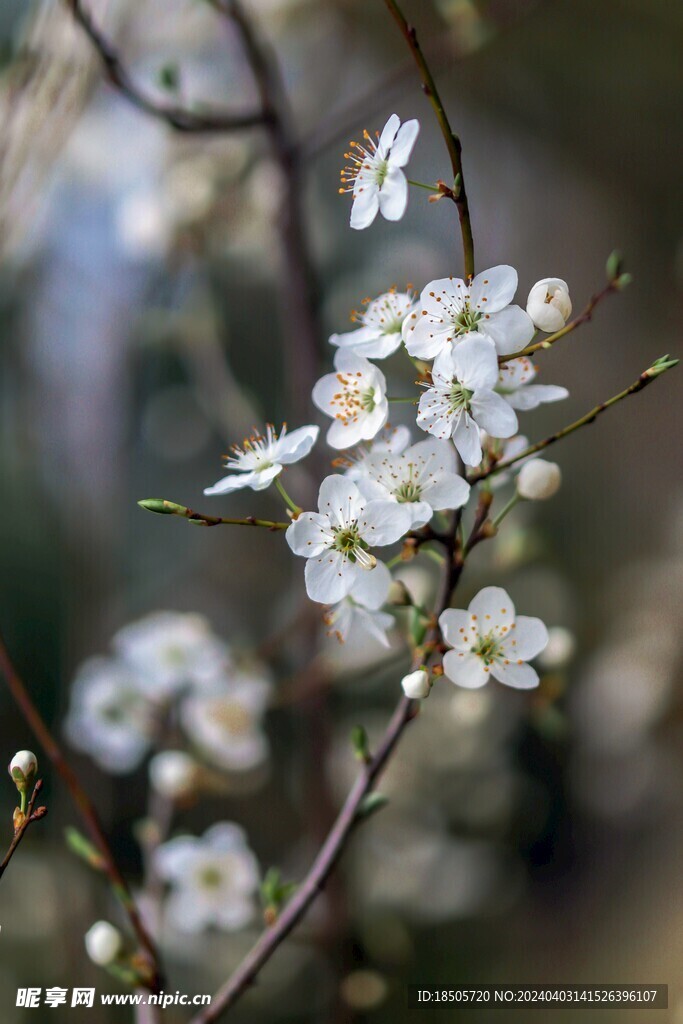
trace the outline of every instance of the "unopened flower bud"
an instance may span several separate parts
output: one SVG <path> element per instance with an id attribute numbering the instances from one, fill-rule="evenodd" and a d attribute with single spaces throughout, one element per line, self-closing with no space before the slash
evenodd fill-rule
<path id="1" fill-rule="evenodd" d="M 572 306 L 567 285 L 563 280 L 554 278 L 547 278 L 536 283 L 531 290 L 528 297 L 526 310 L 528 314 L 537 328 L 547 333 L 553 333 L 563 328 L 571 314 Z"/>
<path id="2" fill-rule="evenodd" d="M 575 652 L 576 642 L 574 635 L 564 627 L 559 626 L 548 629 L 548 643 L 538 657 L 538 665 L 547 672 L 564 668 L 571 660 Z"/>
<path id="3" fill-rule="evenodd" d="M 430 682 L 428 673 L 423 669 L 419 669 L 405 676 L 402 680 L 401 685 L 406 696 L 412 699 L 424 699 L 429 695 L 430 689 Z"/>
<path id="4" fill-rule="evenodd" d="M 520 497 L 527 500 L 545 500 L 554 496 L 561 486 L 561 471 L 559 465 L 540 459 L 532 459 L 523 466 L 517 478 L 517 492 Z"/>
<path id="5" fill-rule="evenodd" d="M 10 763 L 8 770 L 20 793 L 26 793 L 28 789 L 32 786 L 36 776 L 38 767 L 36 755 L 32 752 L 28 750 L 23 750 L 16 753 Z"/>
<path id="6" fill-rule="evenodd" d="M 158 793 L 171 800 L 176 800 L 188 795 L 194 789 L 197 779 L 197 763 L 190 755 L 182 751 L 169 751 L 158 752 L 151 760 L 149 766 L 149 775 L 151 784 Z"/>
<path id="7" fill-rule="evenodd" d="M 84 940 L 87 954 L 93 963 L 104 967 L 110 965 L 117 959 L 123 948 L 123 938 L 118 929 L 106 921 L 101 920 L 92 925 L 86 934 Z"/>

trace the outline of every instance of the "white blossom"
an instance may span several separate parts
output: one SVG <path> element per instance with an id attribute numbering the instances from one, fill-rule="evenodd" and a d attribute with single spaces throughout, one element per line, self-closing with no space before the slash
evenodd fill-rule
<path id="1" fill-rule="evenodd" d="M 107 921 L 102 920 L 94 923 L 85 935 L 84 940 L 87 954 L 91 961 L 99 966 L 107 966 L 115 961 L 123 949 L 123 939 L 119 930 Z"/>
<path id="2" fill-rule="evenodd" d="M 560 468 L 557 464 L 538 458 L 526 463 L 521 469 L 517 478 L 517 492 L 521 498 L 528 500 L 546 500 L 554 496 L 560 488 L 562 477 Z"/>
<path id="3" fill-rule="evenodd" d="M 388 415 L 388 402 L 386 396 L 386 381 L 380 370 L 366 359 L 350 351 L 340 349 L 336 354 L 334 362 L 335 372 L 326 375 L 317 382 L 313 390 L 313 401 L 322 412 L 334 420 L 327 433 L 327 442 L 331 447 L 339 449 L 351 447 L 364 440 L 371 440 L 385 425 Z"/>
<path id="4" fill-rule="evenodd" d="M 441 353 L 455 347 L 464 339 L 475 333 L 494 342 L 499 355 L 507 355 L 523 349 L 533 337 L 534 327 L 529 315 L 517 305 L 510 305 L 518 284 L 518 275 L 511 266 L 501 265 L 478 274 L 469 285 L 461 279 L 452 277 L 432 281 L 423 289 L 415 311 L 406 318 L 403 325 L 403 338 L 409 354 L 421 359 L 432 359 Z"/>
<path id="5" fill-rule="evenodd" d="M 527 312 L 536 327 L 547 333 L 553 333 L 563 328 L 572 312 L 572 306 L 566 281 L 556 278 L 546 278 L 536 283 L 530 291 L 527 302 Z"/>
<path id="6" fill-rule="evenodd" d="M 418 120 L 410 120 L 401 124 L 399 117 L 393 113 L 375 141 L 367 130 L 363 132 L 364 143 L 350 142 L 350 151 L 344 155 L 350 163 L 341 171 L 341 193 L 352 192 L 353 196 L 350 224 L 353 229 L 365 229 L 375 220 L 378 210 L 386 220 L 397 221 L 404 215 L 408 199 L 408 183 L 402 168 L 407 164 L 419 131 Z"/>
<path id="7" fill-rule="evenodd" d="M 346 467 L 344 475 L 353 480 L 357 480 L 365 476 L 365 467 L 368 459 L 372 456 L 379 453 L 399 453 L 405 450 L 411 442 L 411 433 L 407 426 L 401 425 L 394 427 L 387 426 L 370 441 L 364 442 L 351 451 L 347 452 L 333 464 Z"/>
<path id="8" fill-rule="evenodd" d="M 444 638 L 451 648 L 444 656 L 443 663 L 445 675 L 458 686 L 473 689 L 483 686 L 491 675 L 507 685 L 522 689 L 534 688 L 538 683 L 538 674 L 527 662 L 544 650 L 548 640 L 548 630 L 539 618 L 517 616 L 512 601 L 504 589 L 496 587 L 486 587 L 471 601 L 468 610 L 448 609 L 440 615 L 439 624 Z"/>
<path id="9" fill-rule="evenodd" d="M 513 435 L 517 429 L 517 417 L 510 405 L 493 390 L 498 380 L 498 365 L 495 347 L 491 342 L 483 339 L 469 338 L 440 354 L 435 361 L 432 370 L 432 384 L 420 398 L 417 422 L 424 430 L 443 440 L 451 437 L 464 462 L 470 466 L 478 465 L 482 458 L 480 435 L 481 428 L 492 436 L 505 438 Z"/>
<path id="10" fill-rule="evenodd" d="M 335 604 L 350 593 L 361 572 L 374 569 L 377 563 L 369 548 L 390 544 L 396 541 L 410 529 L 411 515 L 405 507 L 393 501 L 366 500 L 354 482 L 343 476 L 331 475 L 322 482 L 319 495 L 319 512 L 303 512 L 289 527 L 286 534 L 287 540 L 294 553 L 307 558 L 305 576 L 307 593 L 312 600 L 325 604 Z"/>
<path id="11" fill-rule="evenodd" d="M 228 648 L 213 632 L 206 618 L 198 614 L 169 611 L 158 611 L 150 614 L 120 629 L 111 641 L 114 650 L 139 678 L 139 687 L 153 700 L 165 700 L 183 690 L 193 687 L 202 687 L 216 675 L 230 667 L 231 659 Z"/>
<path id="12" fill-rule="evenodd" d="M 552 385 L 541 385 L 532 383 L 537 373 L 537 369 L 528 357 L 521 357 L 500 366 L 498 383 L 496 389 L 514 409 L 523 411 L 533 409 L 544 403 L 550 403 L 565 399 L 569 394 L 568 390 L 562 386 Z"/>
<path id="13" fill-rule="evenodd" d="M 469 484 L 458 474 L 456 453 L 453 445 L 446 441 L 428 439 L 415 444 L 400 454 L 382 453 L 373 454 L 364 462 L 364 474 L 358 481 L 359 488 L 368 499 L 374 498 L 393 501 L 403 504 L 412 514 L 411 528 L 416 529 L 428 523 L 436 511 L 460 508 L 467 503 L 470 491 Z"/>
<path id="14" fill-rule="evenodd" d="M 153 706 L 141 691 L 139 679 L 122 663 L 114 659 L 98 657 L 86 661 L 81 667 L 73 683 L 70 706 L 65 723 L 65 733 L 73 747 L 90 755 L 102 768 L 115 773 L 129 772 L 138 766 L 149 750 L 154 736 L 155 718 Z"/>
<path id="15" fill-rule="evenodd" d="M 188 836 L 177 837 L 158 847 L 154 857 L 155 867 L 160 877 L 172 887 L 165 908 L 167 920 L 178 931 L 196 934 L 213 926 L 226 931 L 236 931 L 249 923 L 254 917 L 254 897 L 259 884 L 259 871 L 257 862 L 247 843 L 244 832 L 236 824 L 221 822 L 211 827 L 201 838 Z"/>
<path id="16" fill-rule="evenodd" d="M 227 677 L 222 684 L 205 693 L 194 693 L 183 701 L 180 711 L 180 724 L 191 742 L 203 756 L 222 769 L 233 772 L 245 772 L 256 768 L 266 760 L 269 748 L 267 739 L 262 729 L 262 721 L 271 692 L 270 682 L 261 675 L 253 675 L 246 672 L 236 672 Z"/>
<path id="17" fill-rule="evenodd" d="M 285 424 L 278 435 L 273 426 L 268 423 L 265 435 L 257 434 L 245 439 L 240 446 L 233 446 L 231 455 L 226 457 L 225 468 L 232 471 L 229 475 L 224 477 L 214 485 L 204 490 L 204 495 L 216 495 L 228 493 L 243 488 L 248 487 L 256 491 L 264 489 L 280 474 L 285 466 L 298 462 L 308 454 L 318 437 L 319 430 L 317 426 L 307 425 L 288 433 Z"/>
<path id="18" fill-rule="evenodd" d="M 372 637 L 385 647 L 390 647 L 387 631 L 394 625 L 394 619 L 392 615 L 380 609 L 387 601 L 392 580 L 390 572 L 382 562 L 378 562 L 373 571 L 359 574 L 349 594 L 338 603 L 326 610 L 324 620 L 329 629 L 329 635 L 334 636 L 342 643 L 347 641 L 349 637 L 362 633 Z"/>
<path id="19" fill-rule="evenodd" d="M 402 326 L 405 319 L 415 308 L 415 296 L 410 292 L 398 292 L 393 288 L 369 303 L 363 312 L 353 311 L 351 320 L 362 325 L 355 330 L 341 334 L 333 334 L 329 339 L 331 344 L 340 348 L 349 350 L 367 358 L 383 359 L 395 352 L 402 343 Z"/>
<path id="20" fill-rule="evenodd" d="M 160 794 L 170 800 L 175 800 L 183 797 L 192 792 L 196 782 L 198 771 L 198 764 L 191 755 L 181 750 L 165 750 L 158 753 L 151 759 L 148 767 L 150 782 L 153 788 Z"/>
<path id="21" fill-rule="evenodd" d="M 406 696 L 412 699 L 423 699 L 429 696 L 430 690 L 430 682 L 428 673 L 423 669 L 418 669 L 402 678 L 401 685 Z"/>

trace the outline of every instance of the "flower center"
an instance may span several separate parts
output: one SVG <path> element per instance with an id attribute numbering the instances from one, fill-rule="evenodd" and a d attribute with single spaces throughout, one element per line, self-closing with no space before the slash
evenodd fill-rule
<path id="1" fill-rule="evenodd" d="M 462 410 L 468 413 L 473 392 L 465 387 L 458 381 L 454 379 L 451 385 L 449 396 L 450 407 L 453 414 Z"/>
<path id="2" fill-rule="evenodd" d="M 206 867 L 199 873 L 199 882 L 202 887 L 208 889 L 216 889 L 220 887 L 222 880 L 222 876 L 216 867 Z"/>
<path id="3" fill-rule="evenodd" d="M 454 324 L 457 329 L 456 334 L 459 336 L 469 332 L 478 330 L 477 325 L 482 316 L 482 314 L 471 309 L 470 305 L 467 301 L 463 308 L 454 319 Z"/>
<path id="4" fill-rule="evenodd" d="M 374 174 L 376 183 L 379 188 L 382 186 L 387 176 L 389 164 L 387 159 L 374 161 Z"/>
<path id="5" fill-rule="evenodd" d="M 406 503 L 419 501 L 421 496 L 421 488 L 419 484 L 412 480 L 402 482 L 398 488 L 394 491 L 394 495 L 399 503 Z"/>
<path id="6" fill-rule="evenodd" d="M 370 414 L 376 406 L 376 392 L 374 387 L 366 385 L 364 386 L 361 373 L 351 374 L 337 373 L 337 377 L 342 389 L 334 395 L 330 403 L 334 411 L 335 418 L 341 421 L 344 426 L 357 422 L 361 414 Z"/>
<path id="7" fill-rule="evenodd" d="M 373 569 L 376 565 L 376 559 L 369 551 L 367 543 L 360 537 L 357 524 L 353 523 L 347 527 L 333 529 L 334 537 L 333 548 L 341 553 L 351 561 L 357 564 L 364 569 Z"/>
<path id="8" fill-rule="evenodd" d="M 471 648 L 472 652 L 481 658 L 486 666 L 489 666 L 497 660 L 502 658 L 502 651 L 500 639 L 495 636 L 494 632 L 489 632 L 484 636 L 480 636 L 477 640 L 476 644 Z"/>

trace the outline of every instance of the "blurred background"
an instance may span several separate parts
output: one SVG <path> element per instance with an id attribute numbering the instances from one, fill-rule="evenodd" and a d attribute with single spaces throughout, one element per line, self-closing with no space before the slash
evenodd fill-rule
<path id="1" fill-rule="evenodd" d="M 395 701 L 405 660 L 400 646 L 338 645 L 305 606 L 302 568 L 276 534 L 201 529 L 141 512 L 137 499 L 163 496 L 213 514 L 280 516 L 273 492 L 204 499 L 201 491 L 221 476 L 221 455 L 256 424 L 316 422 L 307 398 L 313 380 L 332 365 L 327 335 L 342 329 L 363 297 L 463 271 L 454 210 L 413 190 L 405 219 L 357 233 L 348 229 L 349 201 L 336 193 L 347 140 L 380 127 L 392 111 L 423 124 L 409 173 L 421 181 L 448 177 L 447 155 L 402 40 L 380 0 L 245 0 L 245 6 L 278 60 L 303 161 L 286 176 L 262 128 L 224 134 L 178 133 L 134 108 L 106 83 L 94 52 L 60 3 L 5 0 L 0 9 L 0 312 L 0 623 L 10 649 L 50 726 L 62 737 L 80 665 L 109 652 L 120 629 L 161 609 L 205 615 L 214 637 L 268 684 L 267 709 L 250 709 L 263 742 L 258 763 L 213 764 L 221 784 L 178 807 L 167 832 L 200 834 L 216 819 L 242 824 L 263 870 L 276 863 L 288 879 L 303 875 L 355 771 L 348 733 L 357 721 L 379 733 Z M 683 1023 L 681 863 L 683 852 L 683 716 L 679 632 L 683 603 L 683 505 L 678 378 L 674 373 L 553 450 L 565 473 L 560 498 L 511 516 L 497 541 L 479 548 L 462 582 L 462 605 L 485 583 L 505 586 L 519 609 L 562 629 L 532 696 L 493 685 L 473 694 L 440 684 L 411 728 L 381 787 L 391 803 L 358 833 L 326 895 L 233 1016 L 245 1022 L 406 1022 L 405 985 L 513 982 L 669 983 L 671 1008 L 656 1018 Z M 593 320 L 539 361 L 543 382 L 567 385 L 571 399 L 524 417 L 523 432 L 537 439 L 629 385 L 656 357 L 680 350 L 682 249 L 680 190 L 683 8 L 667 0 L 405 0 L 462 141 L 479 269 L 506 262 L 519 269 L 521 305 L 534 281 L 550 275 L 567 279 L 577 313 L 604 281 L 605 257 L 619 247 L 635 282 L 599 308 Z M 73 806 L 42 757 L 49 818 L 32 829 L 0 885 L 2 1021 L 25 1019 L 15 1002 L 17 985 L 120 987 L 86 958 L 81 936 L 102 916 L 123 925 L 102 880 L 65 849 L 63 827 L 77 823 Z M 160 103 L 252 110 L 259 98 L 236 27 L 208 4 L 189 0 L 91 0 L 89 8 L 115 41 L 137 83 Z M 71 751 L 134 886 L 145 885 L 137 837 L 149 806 L 145 744 L 133 769 L 110 774 L 85 752 Z M 186 937 L 164 924 L 160 938 L 175 991 L 212 992 L 259 932 L 258 916 L 242 931 Z M 6 758 L 35 742 L 4 689 L 0 690 L 0 748 Z M 314 457 L 289 473 L 288 488 L 307 507 L 331 455 L 321 442 Z M 400 570 L 416 594 L 430 595 L 432 567 L 417 560 Z M 565 1011 L 565 1020 L 615 1022 L 621 1012 Z M 486 1019 L 486 1011 L 442 1010 L 442 1020 Z M 6 779 L 4 836 L 9 844 L 14 791 Z M 410 383 L 409 371 L 385 364 L 392 384 Z M 97 1009 L 97 1021 L 123 1020 L 129 1011 Z"/>

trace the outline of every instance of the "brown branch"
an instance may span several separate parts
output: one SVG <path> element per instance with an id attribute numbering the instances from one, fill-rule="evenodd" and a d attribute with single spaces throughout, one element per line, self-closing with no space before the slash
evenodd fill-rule
<path id="1" fill-rule="evenodd" d="M 45 817 L 47 813 L 47 807 L 43 806 L 35 808 L 35 804 L 43 784 L 40 778 L 36 783 L 31 796 L 26 813 L 21 816 L 20 822 L 15 829 L 14 836 L 9 848 L 4 858 L 0 864 L 0 878 L 2 877 L 8 865 L 31 824 Z"/>
<path id="2" fill-rule="evenodd" d="M 162 989 L 162 980 L 159 957 L 154 943 L 143 923 L 129 888 L 117 865 L 101 824 L 96 808 L 67 761 L 59 745 L 51 733 L 30 696 L 9 655 L 4 640 L 0 634 L 0 670 L 4 676 L 9 690 L 22 715 L 65 783 L 90 835 L 102 858 L 103 869 L 109 879 L 113 891 L 125 911 L 147 960 L 149 971 L 148 987 L 156 993 Z"/>
<path id="3" fill-rule="evenodd" d="M 452 129 L 434 79 L 418 40 L 415 28 L 408 23 L 396 0 L 385 0 L 386 6 L 397 24 L 409 47 L 419 71 L 423 90 L 433 109 L 449 154 L 453 175 L 452 197 L 458 211 L 463 248 L 465 277 L 472 277 L 474 273 L 474 243 L 468 201 L 462 164 L 462 145 L 459 137 Z"/>
<path id="4" fill-rule="evenodd" d="M 176 130 L 191 133 L 216 133 L 242 130 L 267 124 L 269 114 L 263 109 L 241 113 L 218 111 L 192 111 L 175 104 L 164 103 L 153 98 L 138 87 L 122 61 L 115 47 L 99 28 L 81 0 L 64 0 L 74 19 L 84 31 L 98 54 L 106 76 L 112 86 L 118 91 L 134 106 L 146 114 L 163 121 Z"/>

